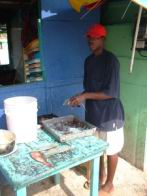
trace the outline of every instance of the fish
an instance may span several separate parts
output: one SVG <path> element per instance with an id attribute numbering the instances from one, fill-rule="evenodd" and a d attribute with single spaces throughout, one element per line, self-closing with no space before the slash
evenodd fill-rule
<path id="1" fill-rule="evenodd" d="M 45 157 L 44 153 L 43 153 L 39 151 L 34 151 L 30 153 L 33 160 L 34 159 L 36 161 L 37 161 L 50 168 L 53 167 L 53 164 L 47 161 L 46 157 Z"/>

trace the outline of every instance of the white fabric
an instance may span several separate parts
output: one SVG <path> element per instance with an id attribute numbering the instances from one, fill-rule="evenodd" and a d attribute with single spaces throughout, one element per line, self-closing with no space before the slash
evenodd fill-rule
<path id="1" fill-rule="evenodd" d="M 119 129 L 118 129 L 115 131 L 111 131 L 107 132 L 103 131 L 96 131 L 96 133 L 95 133 L 97 137 L 106 141 L 109 145 L 106 151 L 106 154 L 109 155 L 114 155 L 118 153 L 122 150 L 124 143 L 124 134 L 123 127 Z"/>

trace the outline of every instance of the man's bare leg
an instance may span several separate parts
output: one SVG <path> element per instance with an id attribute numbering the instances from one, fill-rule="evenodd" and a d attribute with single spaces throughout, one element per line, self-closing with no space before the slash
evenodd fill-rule
<path id="1" fill-rule="evenodd" d="M 109 193 L 113 191 L 114 187 L 113 185 L 113 181 L 117 165 L 118 161 L 118 155 L 108 155 L 107 158 L 107 179 L 105 183 L 102 187 L 99 193 L 100 196 L 105 195 L 102 193 L 106 192 Z"/>
<path id="2" fill-rule="evenodd" d="M 104 156 L 101 156 L 100 159 L 100 171 L 99 175 L 100 179 L 100 186 L 104 184 L 106 179 L 105 166 L 104 160 Z M 87 169 L 86 176 L 87 180 L 84 185 L 85 188 L 89 188 L 90 186 L 90 162 L 87 162 L 86 165 L 86 171 Z"/>
<path id="3" fill-rule="evenodd" d="M 86 163 L 86 176 L 87 180 L 84 184 L 84 188 L 89 189 L 90 187 L 90 161 L 89 161 L 87 162 Z"/>
<path id="4" fill-rule="evenodd" d="M 87 173 L 86 174 L 87 181 L 90 182 L 90 162 L 89 160 L 86 164 Z"/>
<path id="5" fill-rule="evenodd" d="M 103 159 L 105 158 L 104 155 L 100 157 L 100 171 L 99 175 L 100 181 L 100 186 L 104 184 L 105 184 L 106 178 L 105 164 L 105 160 Z"/>

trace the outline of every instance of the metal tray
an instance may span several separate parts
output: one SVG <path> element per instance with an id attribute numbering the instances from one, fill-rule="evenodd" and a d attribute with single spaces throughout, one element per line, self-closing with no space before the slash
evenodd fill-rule
<path id="1" fill-rule="evenodd" d="M 47 120 L 42 121 L 43 126 L 46 131 L 47 131 L 52 135 L 60 142 L 65 142 L 72 139 L 86 136 L 93 135 L 96 129 L 96 127 L 85 121 L 82 121 L 76 117 L 72 115 L 68 115 L 68 116 L 54 118 Z"/>

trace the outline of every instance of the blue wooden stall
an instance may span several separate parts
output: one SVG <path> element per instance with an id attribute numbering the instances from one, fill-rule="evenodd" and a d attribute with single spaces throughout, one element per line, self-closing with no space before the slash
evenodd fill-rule
<path id="1" fill-rule="evenodd" d="M 83 118 L 84 116 L 84 112 L 83 108 L 79 108 L 71 109 L 63 105 L 64 100 L 69 97 L 77 93 L 82 91 L 83 85 L 82 86 L 83 74 L 83 66 L 85 57 L 89 54 L 89 51 L 84 34 L 89 25 L 99 21 L 99 9 L 93 11 L 88 15 L 84 19 L 80 20 L 80 16 L 84 13 L 77 14 L 70 6 L 68 0 L 51 0 L 53 1 L 45 0 L 41 0 L 41 12 L 50 12 L 50 16 L 42 19 L 41 26 L 41 49 L 42 62 L 44 67 L 45 79 L 43 82 L 36 82 L 28 84 L 9 86 L 0 88 L 0 128 L 6 128 L 5 116 L 3 112 L 3 103 L 4 99 L 14 96 L 35 96 L 38 100 L 38 115 L 52 113 L 62 116 L 68 114 L 75 114 Z"/>
<path id="2" fill-rule="evenodd" d="M 83 112 L 80 108 L 72 110 L 66 107 L 62 104 L 65 99 L 81 91 L 82 90 L 83 68 L 83 63 L 85 58 L 89 53 L 89 51 L 84 34 L 88 26 L 91 24 L 99 21 L 99 10 L 95 10 L 88 15 L 82 20 L 80 20 L 80 15 L 83 15 L 75 12 L 70 6 L 67 0 L 54 0 L 50 1 L 46 0 L 41 0 L 41 11 L 50 11 L 51 14 L 56 13 L 56 15 L 52 16 L 42 19 L 41 32 L 42 57 L 42 61 L 44 68 L 45 80 L 42 82 L 38 82 L 27 84 L 4 87 L 0 87 L 0 124 L 1 128 L 5 128 L 5 117 L 3 113 L 3 100 L 9 97 L 26 95 L 27 96 L 35 96 L 38 100 L 38 114 L 44 114 L 53 112 L 59 115 L 63 115 L 71 113 L 75 113 L 82 116 Z"/>

